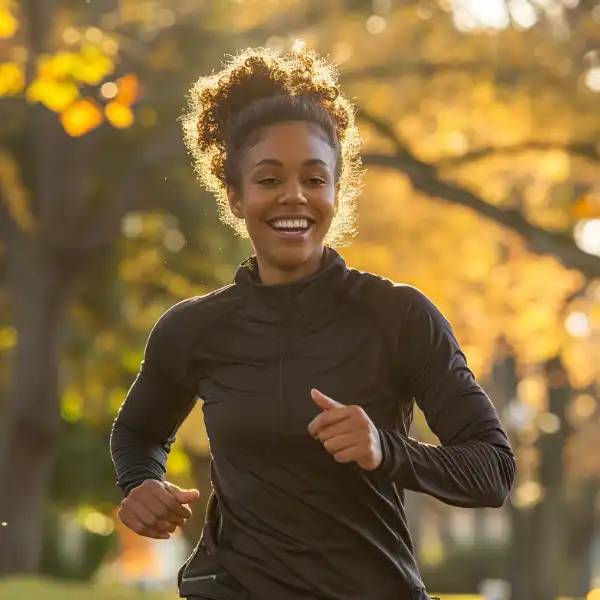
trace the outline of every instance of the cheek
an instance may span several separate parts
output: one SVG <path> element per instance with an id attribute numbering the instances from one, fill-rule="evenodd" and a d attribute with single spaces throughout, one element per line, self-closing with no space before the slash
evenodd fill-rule
<path id="1" fill-rule="evenodd" d="M 336 190 L 327 191 L 329 192 L 321 199 L 321 211 L 326 220 L 329 221 L 332 219 L 336 212 L 338 203 Z"/>

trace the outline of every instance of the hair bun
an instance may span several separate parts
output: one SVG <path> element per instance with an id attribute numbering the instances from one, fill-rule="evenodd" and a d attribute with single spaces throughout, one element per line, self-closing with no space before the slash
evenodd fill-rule
<path id="1" fill-rule="evenodd" d="M 193 87 L 189 98 L 192 111 L 201 111 L 204 117 L 197 122 L 196 141 L 198 149 L 205 150 L 213 144 L 224 144 L 228 125 L 235 116 L 253 102 L 263 98 L 282 94 L 294 96 L 299 95 L 307 95 L 326 103 L 335 102 L 339 95 L 336 70 L 311 51 L 304 49 L 296 50 L 280 56 L 267 49 L 246 49 L 230 59 L 220 72 L 209 77 L 199 79 Z"/>

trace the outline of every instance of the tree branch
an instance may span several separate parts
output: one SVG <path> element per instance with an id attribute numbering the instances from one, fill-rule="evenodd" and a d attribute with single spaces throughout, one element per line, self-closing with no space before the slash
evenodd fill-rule
<path id="1" fill-rule="evenodd" d="M 458 166 L 480 160 L 490 156 L 505 155 L 507 156 L 519 154 L 529 151 L 562 151 L 571 155 L 587 159 L 593 162 L 600 162 L 600 154 L 597 144 L 590 142 L 572 142 L 566 143 L 547 141 L 536 141 L 534 140 L 503 147 L 489 146 L 477 149 L 464 153 L 459 156 L 444 158 L 436 162 L 436 166 L 441 167 Z"/>
<path id="2" fill-rule="evenodd" d="M 459 73 L 471 75 L 492 74 L 497 83 L 511 84 L 519 81 L 527 83 L 538 82 L 545 85 L 564 89 L 568 77 L 546 70 L 543 66 L 534 64 L 501 66 L 484 62 L 470 61 L 442 61 L 438 62 L 414 61 L 403 60 L 386 62 L 341 72 L 340 79 L 345 83 L 361 81 L 375 78 L 382 79 L 414 75 L 422 77 L 432 77 L 446 73 Z"/>
<path id="3" fill-rule="evenodd" d="M 289 35 L 293 32 L 311 27 L 325 18 L 330 10 L 326 2 L 318 1 L 304 4 L 304 10 L 283 11 L 274 19 L 269 17 L 259 24 L 234 34 L 226 30 L 222 31 L 207 29 L 200 31 L 198 35 L 203 36 L 205 44 L 223 44 L 230 47 L 233 39 L 236 48 L 263 44 L 268 37 L 275 35 Z M 139 64 L 147 59 L 148 44 L 136 37 L 131 37 L 123 34 L 120 38 L 120 43 L 125 55 L 127 69 L 135 70 L 139 68 Z M 149 42 L 154 44 L 164 36 L 172 36 L 172 28 L 203 22 L 203 15 L 198 9 L 181 15 L 178 21 L 171 27 L 158 32 Z M 344 0 L 343 8 L 346 13 L 364 8 L 361 4 L 361 0 Z M 211 3 L 205 3 L 200 9 L 209 10 Z"/>
<path id="4" fill-rule="evenodd" d="M 600 277 L 600 257 L 589 254 L 578 248 L 570 235 L 546 230 L 528 221 L 520 211 L 491 205 L 468 188 L 443 180 L 439 176 L 437 167 L 419 160 L 412 154 L 394 131 L 389 123 L 360 110 L 359 115 L 361 120 L 370 124 L 395 145 L 396 152 L 391 155 L 368 153 L 363 156 L 363 163 L 368 166 L 376 166 L 395 169 L 405 174 L 415 189 L 424 194 L 454 204 L 466 207 L 520 235 L 524 239 L 531 250 L 540 254 L 552 255 L 562 262 L 565 267 L 578 270 L 589 279 Z"/>

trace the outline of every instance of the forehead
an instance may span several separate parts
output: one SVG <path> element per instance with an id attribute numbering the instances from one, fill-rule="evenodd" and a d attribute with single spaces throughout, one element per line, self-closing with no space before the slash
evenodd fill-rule
<path id="1" fill-rule="evenodd" d="M 302 122 L 291 122 L 270 125 L 263 130 L 257 142 L 246 153 L 247 162 L 252 165 L 261 160 L 267 158 L 276 159 L 285 164 L 292 164 L 301 163 L 310 159 L 320 159 L 333 166 L 335 162 L 335 150 L 327 143 L 325 134 L 318 126 Z"/>

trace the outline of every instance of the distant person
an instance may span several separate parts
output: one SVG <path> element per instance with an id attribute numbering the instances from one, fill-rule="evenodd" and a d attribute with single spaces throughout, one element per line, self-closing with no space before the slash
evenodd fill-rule
<path id="1" fill-rule="evenodd" d="M 180 302 L 162 316 L 150 334 L 142 368 L 114 423 L 111 447 L 118 483 L 126 495 L 119 512 L 122 522 L 142 536 L 164 539 L 191 516 L 189 505 L 198 498 L 197 490 L 184 490 L 164 481 L 168 451 L 179 427 L 201 397 L 212 458 L 212 493 L 201 541 L 179 575 L 180 596 L 200 600 L 429 600 L 415 558 L 403 508 L 403 490 L 422 492 L 451 505 L 465 507 L 501 507 L 514 480 L 515 458 L 492 403 L 476 382 L 447 320 L 425 295 L 413 287 L 349 268 L 333 247 L 353 229 L 353 203 L 360 189 L 360 140 L 351 103 L 340 93 L 333 67 L 311 51 L 302 48 L 280 56 L 263 49 L 249 49 L 232 59 L 220 72 L 199 80 L 190 91 L 191 107 L 184 121 L 185 136 L 201 182 L 216 195 L 222 219 L 250 238 L 256 254 L 238 267 L 233 284 L 210 294 Z M 442 445 L 434 446 L 409 438 L 414 398 Z"/>

